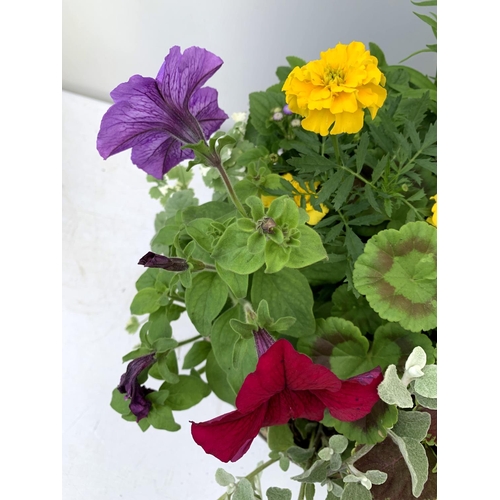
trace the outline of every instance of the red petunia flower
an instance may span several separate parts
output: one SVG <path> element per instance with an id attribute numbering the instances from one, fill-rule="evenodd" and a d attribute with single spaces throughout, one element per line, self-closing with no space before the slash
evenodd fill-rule
<path id="1" fill-rule="evenodd" d="M 191 433 L 194 439 L 206 452 L 213 455 L 223 462 L 236 461 L 245 454 L 262 427 L 285 424 L 291 419 L 303 418 L 315 421 L 323 420 L 325 408 L 328 408 L 332 416 L 343 421 L 355 421 L 367 415 L 378 400 L 377 387 L 383 377 L 379 367 L 343 382 L 326 367 L 314 364 L 308 356 L 298 353 L 286 339 L 280 339 L 269 347 L 259 358 L 255 371 L 247 376 L 236 398 L 236 410 L 206 422 L 192 423 Z"/>

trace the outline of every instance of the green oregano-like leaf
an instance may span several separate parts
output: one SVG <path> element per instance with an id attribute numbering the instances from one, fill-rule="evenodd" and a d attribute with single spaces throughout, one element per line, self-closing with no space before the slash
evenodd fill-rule
<path id="1" fill-rule="evenodd" d="M 291 500 L 292 498 L 292 494 L 291 490 L 287 489 L 283 489 L 276 487 L 270 487 L 266 492 L 266 493 L 268 500 Z"/>
<path id="2" fill-rule="evenodd" d="M 342 495 L 341 500 L 372 500 L 372 496 L 369 490 L 368 490 L 363 486 L 359 483 L 355 482 L 350 482 L 345 485 L 343 494 Z"/>
<path id="3" fill-rule="evenodd" d="M 412 483 L 412 492 L 415 497 L 419 497 L 428 478 L 428 469 L 429 463 L 423 446 L 418 440 L 407 437 L 401 437 L 389 430 L 389 434 L 393 441 L 397 444 L 410 472 Z"/>

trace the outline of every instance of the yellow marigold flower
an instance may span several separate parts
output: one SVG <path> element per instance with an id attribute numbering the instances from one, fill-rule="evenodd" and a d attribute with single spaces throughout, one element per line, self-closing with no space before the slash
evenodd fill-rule
<path id="1" fill-rule="evenodd" d="M 437 194 L 434 196 L 430 197 L 431 200 L 435 200 L 435 202 L 432 208 L 431 207 L 432 215 L 426 219 L 427 221 L 428 222 L 437 228 Z"/>
<path id="2" fill-rule="evenodd" d="M 378 61 L 361 42 L 354 41 L 347 45 L 339 43 L 336 47 L 320 53 L 320 60 L 311 61 L 302 67 L 294 67 L 281 89 L 286 92 L 286 101 L 291 111 L 303 116 L 302 125 L 304 129 L 326 136 L 329 134 L 356 133 L 362 128 L 364 120 L 364 108 L 368 108 L 373 119 L 386 99 L 387 91 L 383 88 L 386 78 L 378 68 Z M 329 131 L 333 123 L 333 129 Z"/>
<path id="3" fill-rule="evenodd" d="M 290 173 L 280 176 L 291 183 L 297 193 L 307 193 L 305 197 L 306 205 L 306 211 L 309 216 L 308 225 L 315 225 L 328 213 L 329 209 L 324 204 L 320 204 L 321 210 L 321 213 L 314 209 L 310 202 L 311 195 L 317 196 L 314 192 L 304 190 L 296 180 L 295 181 Z M 265 207 L 269 207 L 271 203 L 276 197 L 271 195 L 261 195 L 261 199 Z M 301 207 L 301 194 L 294 195 L 294 201 L 297 206 Z M 316 188 L 319 184 L 319 182 L 315 182 L 314 185 Z"/>

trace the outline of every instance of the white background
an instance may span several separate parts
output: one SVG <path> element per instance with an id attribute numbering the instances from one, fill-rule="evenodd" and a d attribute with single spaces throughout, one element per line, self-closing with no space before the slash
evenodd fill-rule
<path id="1" fill-rule="evenodd" d="M 246 2 L 226 1 L 94 0 L 78 1 L 63 0 L 63 86 L 68 92 L 63 92 L 63 498 L 67 500 L 144 499 L 152 500 L 217 499 L 224 491 L 213 479 L 216 468 L 222 466 L 235 475 L 245 475 L 267 457 L 268 449 L 259 438 L 240 461 L 226 466 L 204 452 L 191 440 L 188 421 L 206 420 L 232 409 L 212 395 L 195 408 L 175 414 L 183 429 L 175 434 L 151 429 L 143 434 L 135 424 L 123 420 L 109 406 L 110 395 L 125 368 L 120 357 L 133 348 L 138 339 L 124 332 L 136 280 L 143 270 L 135 263 L 149 249 L 154 217 L 160 206 L 149 198 L 145 174 L 130 163 L 128 152 L 103 161 L 94 148 L 101 117 L 109 104 L 71 93 L 75 92 L 99 99 L 108 99 L 109 91 L 135 73 L 154 77 L 170 46 L 177 44 L 183 48 L 197 44 L 221 56 L 226 63 L 208 84 L 219 90 L 219 104 L 228 113 L 247 110 L 248 92 L 264 89 L 275 82 L 274 71 L 291 54 L 310 60 L 338 42 L 375 41 L 385 52 L 390 64 L 435 41 L 430 28 L 413 16 L 412 10 L 424 11 L 403 0 L 282 1 L 258 0 Z M 263 486 L 298 487 L 288 479 L 297 469 L 282 473 L 276 464 L 263 474 Z M 435 55 L 418 55 L 407 63 L 430 75 L 435 75 Z M 176 338 L 189 338 L 197 333 L 185 318 L 173 325 Z M 210 194 L 196 177 L 199 202 L 209 201 Z"/>
<path id="2" fill-rule="evenodd" d="M 430 8 L 415 6 L 408 0 L 200 0 L 63 0 L 63 87 L 68 90 L 103 100 L 109 100 L 109 92 L 132 75 L 155 76 L 171 46 L 178 45 L 183 49 L 193 45 L 202 47 L 220 56 L 225 63 L 208 84 L 219 91 L 219 104 L 228 115 L 246 109 L 250 92 L 264 89 L 277 82 L 275 72 L 277 65 L 287 65 L 285 57 L 292 55 L 308 60 L 318 59 L 321 52 L 341 42 L 347 44 L 354 40 L 377 43 L 385 53 L 389 64 L 395 64 L 412 53 L 436 42 L 431 28 L 417 18 L 412 12 L 426 13 Z M 435 53 L 423 53 L 409 60 L 408 64 L 431 76 L 435 76 Z"/>

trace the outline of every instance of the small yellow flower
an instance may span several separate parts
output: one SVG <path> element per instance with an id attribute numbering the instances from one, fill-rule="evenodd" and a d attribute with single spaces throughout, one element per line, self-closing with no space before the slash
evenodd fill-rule
<path id="1" fill-rule="evenodd" d="M 315 196 L 315 192 L 304 190 L 296 180 L 295 181 L 290 173 L 280 176 L 291 183 L 297 193 L 307 193 L 305 197 L 306 205 L 306 211 L 309 216 L 308 225 L 315 225 L 328 213 L 329 209 L 324 204 L 320 204 L 321 212 L 316 211 L 310 203 L 311 194 Z M 265 207 L 269 207 L 271 203 L 276 197 L 271 195 L 261 195 L 261 199 Z M 293 198 L 297 206 L 301 207 L 301 200 L 302 196 L 299 194 Z M 319 186 L 319 182 L 314 182 L 315 187 Z"/>
<path id="2" fill-rule="evenodd" d="M 386 99 L 387 91 L 383 88 L 386 78 L 378 68 L 378 61 L 365 47 L 361 42 L 354 41 L 347 45 L 339 43 L 336 47 L 320 53 L 320 60 L 312 61 L 302 67 L 294 67 L 281 89 L 286 92 L 286 101 L 290 110 L 304 117 L 302 124 L 302 128 L 325 136 L 329 134 L 356 133 L 362 128 L 364 120 L 364 108 L 368 108 L 373 119 Z"/>
<path id="3" fill-rule="evenodd" d="M 427 218 L 427 222 L 431 224 L 437 228 L 437 194 L 434 196 L 430 197 L 431 200 L 435 200 L 435 202 L 432 208 L 431 207 L 432 214 L 433 215 Z"/>

